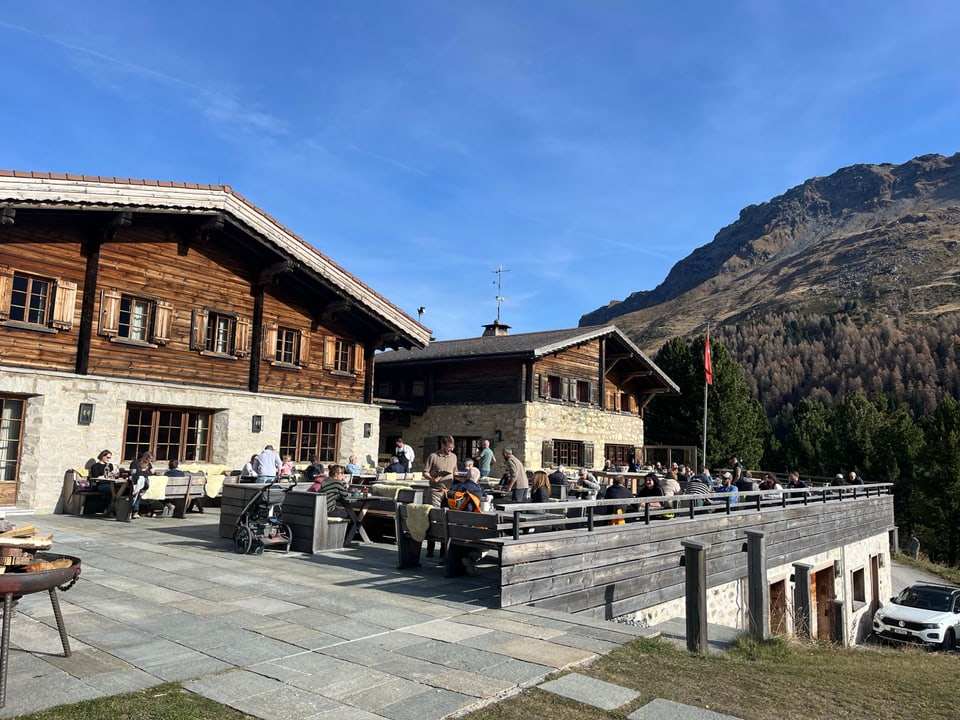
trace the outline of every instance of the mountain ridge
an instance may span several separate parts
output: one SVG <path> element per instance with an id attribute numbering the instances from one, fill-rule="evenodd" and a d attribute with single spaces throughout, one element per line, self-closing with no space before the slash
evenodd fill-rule
<path id="1" fill-rule="evenodd" d="M 855 304 L 868 307 L 874 316 L 914 318 L 921 322 L 960 309 L 960 155 L 927 154 L 901 164 L 859 164 L 839 169 L 829 176 L 812 178 L 766 202 L 742 208 L 736 221 L 721 229 L 713 239 L 673 266 L 663 282 L 651 290 L 639 291 L 582 315 L 580 326 L 614 322 L 646 351 L 656 351 L 669 338 L 701 333 L 708 321 L 713 326 L 733 324 L 768 314 L 792 311 L 830 314 Z"/>

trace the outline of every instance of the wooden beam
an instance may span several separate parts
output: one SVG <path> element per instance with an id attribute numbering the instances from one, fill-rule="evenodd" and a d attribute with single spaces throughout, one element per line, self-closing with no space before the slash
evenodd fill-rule
<path id="1" fill-rule="evenodd" d="M 118 231 L 131 226 L 133 222 L 133 213 L 128 211 L 122 211 L 114 214 L 108 222 L 104 226 L 101 231 L 101 236 L 104 241 L 112 241 L 115 237 Z"/>
<path id="2" fill-rule="evenodd" d="M 223 213 L 219 213 L 204 218 L 202 222 L 188 234 L 182 232 L 179 236 L 178 247 L 177 251 L 179 256 L 187 256 L 189 248 L 208 243 L 213 234 L 223 230 L 225 223 L 225 217 Z"/>
<path id="3" fill-rule="evenodd" d="M 15 223 L 16 209 L 10 206 L 4 206 L 0 212 L 0 228 L 11 226 Z"/>
<path id="4" fill-rule="evenodd" d="M 261 271 L 255 284 L 263 286 L 270 284 L 277 284 L 280 276 L 292 272 L 300 266 L 295 261 L 287 259 L 274 263 Z"/>
<path id="5" fill-rule="evenodd" d="M 353 308 L 352 302 L 345 300 L 340 300 L 327 304 L 320 314 L 320 320 L 326 322 L 337 321 L 342 314 L 349 313 Z"/>

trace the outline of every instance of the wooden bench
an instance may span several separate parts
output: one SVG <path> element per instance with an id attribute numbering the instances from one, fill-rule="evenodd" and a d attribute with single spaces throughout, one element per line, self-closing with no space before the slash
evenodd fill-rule
<path id="1" fill-rule="evenodd" d="M 498 566 L 502 545 L 501 531 L 505 528 L 498 524 L 499 516 L 495 513 L 482 513 L 458 511 L 442 508 L 432 508 L 429 513 L 429 520 L 425 540 L 440 541 L 445 548 L 445 577 L 455 577 L 465 573 L 463 560 L 470 552 L 491 550 L 495 553 Z M 409 504 L 399 504 L 396 513 L 398 561 L 398 569 L 421 567 L 422 542 L 412 537 L 407 526 Z"/>
<path id="2" fill-rule="evenodd" d="M 166 481 L 163 491 L 164 502 L 174 504 L 174 509 L 172 516 L 178 518 L 184 518 L 193 505 L 199 512 L 203 514 L 203 500 L 205 496 L 205 490 L 207 479 L 205 473 L 185 473 L 184 477 L 168 476 L 152 476 L 150 480 L 152 488 L 154 483 L 162 480 Z"/>
<path id="3" fill-rule="evenodd" d="M 325 494 L 307 491 L 305 484 L 302 490 L 298 487 L 285 495 L 282 507 L 282 521 L 290 526 L 293 537 L 290 549 L 311 554 L 327 550 L 336 550 L 344 547 L 346 533 L 349 522 L 344 518 L 328 518 L 327 513 L 327 498 Z"/>
<path id="4" fill-rule="evenodd" d="M 108 497 L 96 490 L 95 486 L 85 490 L 79 490 L 75 489 L 77 481 L 87 478 L 75 469 L 69 469 L 65 472 L 60 502 L 57 507 L 57 511 L 65 514 L 78 515 L 84 515 L 87 497 L 101 498 Z"/>

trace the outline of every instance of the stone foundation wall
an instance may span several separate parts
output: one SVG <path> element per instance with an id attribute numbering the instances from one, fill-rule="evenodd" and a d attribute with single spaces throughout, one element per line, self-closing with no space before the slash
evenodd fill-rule
<path id="1" fill-rule="evenodd" d="M 546 440 L 560 439 L 593 443 L 595 447 L 595 466 L 602 467 L 604 445 L 608 443 L 641 446 L 643 442 L 643 420 L 639 416 L 607 412 L 570 404 L 537 402 L 493 405 L 432 406 L 421 416 L 412 418 L 410 427 L 398 430 L 406 442 L 417 450 L 416 469 L 422 470 L 424 439 L 432 441 L 437 435 L 470 436 L 490 439 L 499 463 L 503 463 L 499 452 L 504 448 L 512 448 L 528 470 L 536 470 L 548 465 L 542 457 L 542 443 Z M 495 464 L 493 475 L 499 477 L 501 467 Z M 495 439 L 499 429 L 502 439 L 499 443 Z"/>
<path id="2" fill-rule="evenodd" d="M 82 467 L 102 449 L 112 449 L 117 463 L 121 458 L 126 407 L 130 403 L 213 410 L 209 466 L 239 469 L 253 454 L 269 443 L 278 448 L 283 414 L 340 420 L 340 460 L 344 463 L 350 454 L 357 454 L 362 464 L 376 464 L 379 436 L 379 408 L 363 404 L 289 397 L 149 382 L 3 368 L 0 372 L 0 394 L 26 397 L 20 464 L 17 508 L 52 513 L 60 496 L 65 469 Z M 76 424 L 80 402 L 95 404 L 93 423 L 87 426 Z M 252 415 L 263 415 L 263 432 L 252 433 Z M 363 438 L 363 423 L 370 423 L 373 429 L 370 438 Z"/>

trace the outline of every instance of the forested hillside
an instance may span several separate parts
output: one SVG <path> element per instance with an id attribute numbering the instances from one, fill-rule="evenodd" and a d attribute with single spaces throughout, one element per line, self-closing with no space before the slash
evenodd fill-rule
<path id="1" fill-rule="evenodd" d="M 841 398 L 857 390 L 869 398 L 883 392 L 894 405 L 905 402 L 917 416 L 931 415 L 942 397 L 960 398 L 960 315 L 951 314 L 920 323 L 906 317 L 876 319 L 853 311 L 829 315 L 791 313 L 771 313 L 749 321 L 715 328 L 712 332 L 742 368 L 747 386 L 752 396 L 759 399 L 776 433 L 782 432 L 785 420 L 803 398 L 816 399 L 831 408 Z"/>

